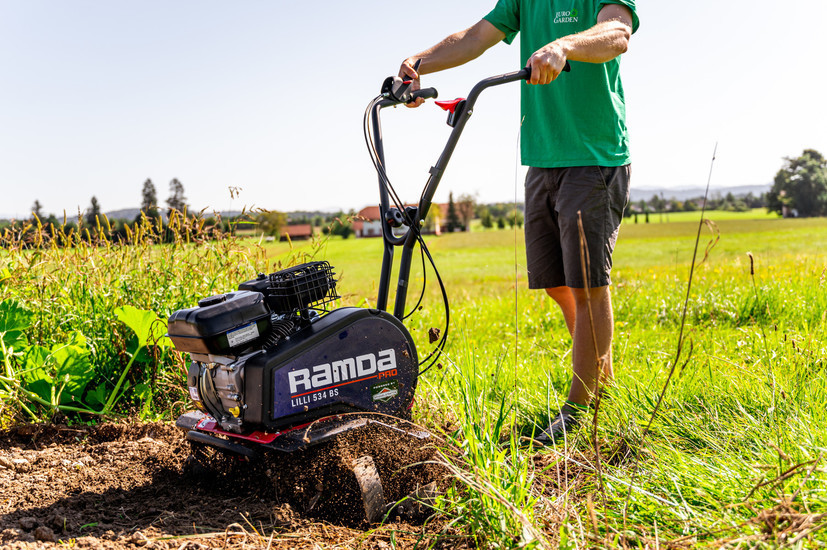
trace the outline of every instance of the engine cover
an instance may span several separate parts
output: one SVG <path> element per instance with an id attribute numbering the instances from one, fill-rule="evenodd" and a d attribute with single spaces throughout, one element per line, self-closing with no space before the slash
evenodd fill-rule
<path id="1" fill-rule="evenodd" d="M 258 430 L 273 431 L 309 422 L 325 416 L 347 413 L 375 412 L 396 416 L 406 416 L 411 405 L 418 377 L 418 361 L 414 344 L 407 330 L 399 320 L 384 311 L 360 308 L 340 308 L 325 315 L 281 341 L 276 347 L 262 350 L 239 359 L 232 365 L 200 366 L 197 385 L 192 369 L 189 378 L 190 392 L 193 398 L 210 398 L 205 389 L 211 384 L 213 394 L 225 402 L 227 396 L 238 406 L 230 408 L 227 403 L 210 407 L 233 412 L 216 418 L 223 429 L 237 433 Z M 243 392 L 238 390 L 243 381 Z"/>

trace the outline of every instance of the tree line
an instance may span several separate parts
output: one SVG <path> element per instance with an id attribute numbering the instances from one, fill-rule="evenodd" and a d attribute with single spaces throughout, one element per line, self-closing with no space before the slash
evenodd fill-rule
<path id="1" fill-rule="evenodd" d="M 0 231 L 9 230 L 17 231 L 19 236 L 39 231 L 56 235 L 59 231 L 85 233 L 90 238 L 127 239 L 133 225 L 148 222 L 160 228 L 158 238 L 163 241 L 171 239 L 169 220 L 176 215 L 179 219 L 200 220 L 199 224 L 183 223 L 175 227 L 200 227 L 211 232 L 234 233 L 237 227 L 251 226 L 267 235 L 279 236 L 283 228 L 290 223 L 305 223 L 320 228 L 323 233 L 348 237 L 354 233 L 352 223 L 356 216 L 355 212 L 287 214 L 282 212 L 262 210 L 255 213 L 248 212 L 230 218 L 212 217 L 205 218 L 189 213 L 184 187 L 180 180 L 173 178 L 169 184 L 169 193 L 164 211 L 159 207 L 157 189 L 150 178 L 142 186 L 140 211 L 133 220 L 108 220 L 103 216 L 101 205 L 96 196 L 91 197 L 89 207 L 74 220 L 59 219 L 53 213 L 45 214 L 42 202 L 34 200 L 31 218 L 20 221 L 0 220 Z M 827 216 L 827 159 L 815 149 L 806 149 L 799 157 L 786 157 L 768 192 L 757 196 L 751 193 L 744 196 L 735 196 L 731 193 L 706 199 L 706 209 L 711 210 L 743 211 L 762 207 L 785 217 Z M 455 199 L 451 192 L 444 220 L 439 220 L 444 232 L 469 231 L 472 219 L 479 219 L 483 228 L 523 227 L 524 219 L 524 205 L 520 203 L 478 204 L 474 195 L 464 194 Z M 627 217 L 643 215 L 647 221 L 649 214 L 700 210 L 704 197 L 681 200 L 654 195 L 649 199 L 630 203 L 624 213 Z M 426 219 L 426 227 L 432 228 L 443 214 L 435 204 Z M 106 231 L 101 230 L 105 223 Z"/>
<path id="2" fill-rule="evenodd" d="M 33 202 L 31 217 L 23 220 L 0 220 L 0 241 L 42 243 L 46 241 L 59 246 L 71 246 L 78 238 L 91 242 L 103 240 L 121 242 L 129 241 L 132 235 L 139 232 L 145 235 L 148 231 L 152 233 L 152 240 L 159 242 L 171 242 L 180 236 L 181 232 L 197 234 L 199 238 L 210 238 L 222 233 L 232 233 L 240 220 L 236 218 L 223 219 L 214 217 L 203 217 L 189 213 L 184 187 L 180 180 L 173 178 L 169 184 L 169 193 L 164 210 L 159 206 L 157 189 L 151 179 L 147 179 L 142 186 L 140 211 L 133 219 L 109 219 L 103 214 L 101 205 L 96 196 L 92 196 L 87 210 L 79 212 L 77 219 L 58 218 L 54 213 L 45 214 L 43 204 L 37 199 Z"/>

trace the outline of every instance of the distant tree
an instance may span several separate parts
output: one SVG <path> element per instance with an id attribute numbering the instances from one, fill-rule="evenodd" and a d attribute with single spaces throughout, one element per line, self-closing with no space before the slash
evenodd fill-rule
<path id="1" fill-rule="evenodd" d="M 99 203 L 96 197 L 94 195 L 91 199 L 91 203 L 87 212 L 86 218 L 86 222 L 91 229 L 97 226 L 98 220 L 101 214 L 101 211 Z"/>
<path id="2" fill-rule="evenodd" d="M 457 198 L 456 206 L 457 214 L 462 225 L 463 231 L 470 231 L 471 222 L 474 217 L 476 206 L 476 200 L 474 196 L 469 194 L 462 194 Z"/>
<path id="3" fill-rule="evenodd" d="M 337 223 L 333 230 L 333 234 L 340 236 L 344 239 L 347 239 L 356 232 L 349 221 L 344 223 Z"/>
<path id="4" fill-rule="evenodd" d="M 184 188 L 181 182 L 176 178 L 171 180 L 169 185 L 170 195 L 166 202 L 169 208 L 169 212 L 175 210 L 183 214 L 187 209 L 186 199 L 184 195 Z"/>
<path id="5" fill-rule="evenodd" d="M 457 211 L 456 205 L 454 201 L 452 191 L 449 194 L 448 210 L 447 215 L 446 229 L 449 233 L 454 231 L 462 226 L 462 224 Z"/>
<path id="6" fill-rule="evenodd" d="M 49 213 L 46 219 L 42 224 L 46 227 L 51 226 L 55 228 L 60 227 L 61 223 L 53 213 Z"/>
<path id="7" fill-rule="evenodd" d="M 662 196 L 653 195 L 649 202 L 649 206 L 651 210 L 656 213 L 663 212 L 665 207 L 666 203 Z"/>
<path id="8" fill-rule="evenodd" d="M 502 203 L 496 203 L 488 205 L 489 211 L 494 219 L 504 216 L 507 210 Z"/>
<path id="9" fill-rule="evenodd" d="M 499 216 L 496 221 L 498 230 L 499 229 L 504 229 L 506 225 L 506 222 L 504 217 L 503 216 Z"/>
<path id="10" fill-rule="evenodd" d="M 512 202 L 510 203 L 496 203 L 487 205 L 491 214 L 495 219 L 501 217 L 506 217 L 510 211 L 514 209 L 516 204 Z M 524 211 L 524 207 L 523 203 L 517 203 L 516 206 L 519 210 Z"/>
<path id="11" fill-rule="evenodd" d="M 281 229 L 287 225 L 287 215 L 284 213 L 276 211 L 263 211 L 256 215 L 255 221 L 257 222 L 259 230 L 261 230 L 265 235 L 279 237 Z"/>
<path id="12" fill-rule="evenodd" d="M 639 211 L 645 213 L 649 212 L 649 207 L 647 203 L 644 199 L 641 199 L 638 204 Z"/>
<path id="13" fill-rule="evenodd" d="M 32 215 L 38 219 L 42 219 L 43 217 L 42 209 L 42 205 L 39 200 L 36 199 L 31 207 Z"/>
<path id="14" fill-rule="evenodd" d="M 796 158 L 786 157 L 784 166 L 776 174 L 772 188 L 767 194 L 767 210 L 786 216 L 796 214 L 801 217 L 822 216 L 827 215 L 827 161 L 821 153 L 812 149 L 803 150 L 802 155 Z"/>
<path id="15" fill-rule="evenodd" d="M 159 213 L 157 201 L 157 194 L 156 189 L 151 179 L 148 179 L 144 182 L 142 190 L 141 213 L 148 218 L 155 218 L 159 217 Z M 140 219 L 140 213 L 138 217 Z"/>
<path id="16" fill-rule="evenodd" d="M 518 209 L 513 209 L 508 215 L 506 219 L 508 224 L 512 229 L 515 225 L 519 228 L 523 227 L 522 226 L 524 221 L 524 216 L 522 212 Z"/>
<path id="17" fill-rule="evenodd" d="M 763 201 L 764 193 L 757 197 L 750 191 L 746 196 L 743 197 L 743 200 L 750 209 L 755 208 L 760 208 L 765 206 L 764 199 Z"/>
<path id="18" fill-rule="evenodd" d="M 480 218 L 482 227 L 486 229 L 490 229 L 493 228 L 494 222 L 493 216 L 487 206 L 482 206 L 477 208 L 477 216 Z"/>
<path id="19" fill-rule="evenodd" d="M 352 224 L 353 219 L 356 215 L 355 211 L 351 210 L 346 216 L 343 212 L 335 218 L 330 227 L 329 233 L 340 236 L 345 240 L 355 233 Z"/>

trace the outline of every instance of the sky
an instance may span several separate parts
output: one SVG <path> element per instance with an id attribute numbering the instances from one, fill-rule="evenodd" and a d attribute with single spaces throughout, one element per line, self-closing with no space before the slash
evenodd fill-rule
<path id="1" fill-rule="evenodd" d="M 397 73 L 401 60 L 478 21 L 494 6 L 494 0 L 420 0 L 414 3 L 253 0 L 222 1 L 206 0 L 0 0 L 0 218 L 27 217 L 36 199 L 47 213 L 71 215 L 88 208 L 94 195 L 104 211 L 139 207 L 144 180 L 152 179 L 163 204 L 173 177 L 182 182 L 192 209 L 355 210 L 378 203 L 378 184 L 361 135 L 363 110 L 378 93 L 384 77 Z M 705 187 L 715 144 L 719 147 L 712 175 L 712 187 L 769 184 L 786 158 L 811 147 L 827 154 L 827 73 L 825 69 L 827 0 L 727 2 L 699 0 L 690 3 L 637 0 L 641 25 L 621 60 L 633 159 L 633 188 Z M 522 200 L 522 169 L 518 161 L 519 87 L 516 83 L 487 90 L 479 100 L 434 199 L 447 202 L 448 193 L 474 195 L 482 202 Z M 385 109 L 382 120 L 389 176 L 404 200 L 416 200 L 449 134 L 444 113 L 430 102 L 419 109 Z M 423 77 L 423 85 L 437 87 L 441 100 L 462 97 L 482 78 L 519 69 L 519 45 L 499 44 L 464 67 Z"/>

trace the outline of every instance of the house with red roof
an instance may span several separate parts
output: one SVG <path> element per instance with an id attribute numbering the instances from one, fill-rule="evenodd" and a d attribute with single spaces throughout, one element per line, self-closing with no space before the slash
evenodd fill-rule
<path id="1" fill-rule="evenodd" d="M 379 206 L 368 206 L 359 211 L 353 222 L 353 227 L 356 237 L 381 237 L 382 233 L 382 221 L 380 218 L 380 210 Z M 426 223 L 422 229 L 422 234 L 433 234 L 440 235 L 442 231 L 442 222 L 446 219 L 448 207 L 447 203 L 443 204 L 432 204 L 431 209 L 426 219 Z M 408 204 L 404 206 L 417 206 Z"/>
<path id="2" fill-rule="evenodd" d="M 311 238 L 313 234 L 313 228 L 311 224 L 297 224 L 293 225 L 288 225 L 280 229 L 280 240 L 283 241 L 290 239 L 291 240 L 305 240 Z"/>

